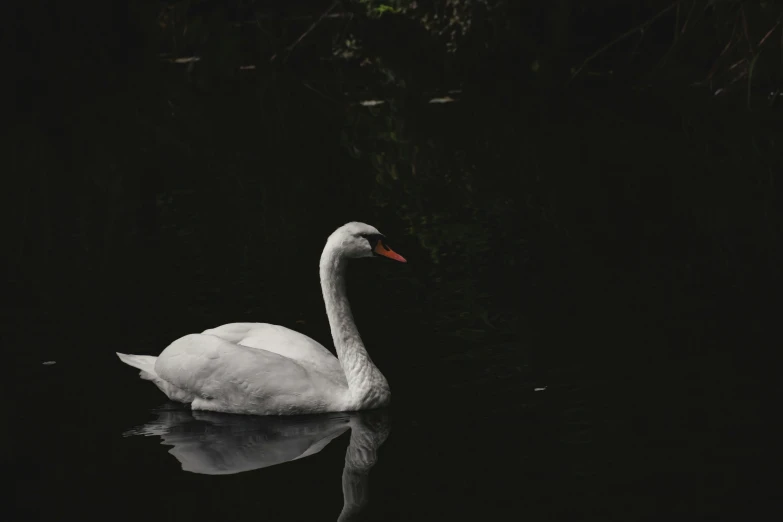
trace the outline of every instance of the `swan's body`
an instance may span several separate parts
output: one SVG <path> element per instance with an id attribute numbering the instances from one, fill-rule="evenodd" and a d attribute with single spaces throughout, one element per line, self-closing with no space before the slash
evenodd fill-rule
<path id="1" fill-rule="evenodd" d="M 153 381 L 170 399 L 191 404 L 192 409 L 262 415 L 284 415 L 364 410 L 387 406 L 390 401 L 390 391 L 386 379 L 370 359 L 356 328 L 347 298 L 344 277 L 348 258 L 380 255 L 405 262 L 403 258 L 392 251 L 384 244 L 382 234 L 367 224 L 352 222 L 337 229 L 328 239 L 320 261 L 321 285 L 337 356 L 311 338 L 282 326 L 260 323 L 233 323 L 182 337 L 167 347 L 158 357 L 118 354 L 123 362 L 140 369 L 142 378 Z"/>

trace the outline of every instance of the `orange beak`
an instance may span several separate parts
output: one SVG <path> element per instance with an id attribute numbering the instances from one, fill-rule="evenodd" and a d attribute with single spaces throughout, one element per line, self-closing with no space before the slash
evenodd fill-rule
<path id="1" fill-rule="evenodd" d="M 373 251 L 377 254 L 389 258 L 393 260 L 405 263 L 407 262 L 405 258 L 395 252 L 387 246 L 379 239 Z"/>

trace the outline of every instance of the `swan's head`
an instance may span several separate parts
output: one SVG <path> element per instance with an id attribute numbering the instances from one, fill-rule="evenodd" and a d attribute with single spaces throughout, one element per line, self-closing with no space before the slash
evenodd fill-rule
<path id="1" fill-rule="evenodd" d="M 397 261 L 405 263 L 405 259 L 390 248 L 386 242 L 386 238 L 376 228 L 361 222 L 350 222 L 340 227 L 332 233 L 327 241 L 327 246 L 337 250 L 346 258 L 358 258 L 382 256 Z"/>

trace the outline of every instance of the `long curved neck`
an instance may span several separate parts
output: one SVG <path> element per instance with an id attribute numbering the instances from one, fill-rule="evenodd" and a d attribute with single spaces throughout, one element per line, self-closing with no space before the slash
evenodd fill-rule
<path id="1" fill-rule="evenodd" d="M 346 294 L 345 271 L 347 261 L 333 245 L 327 244 L 320 261 L 320 279 L 326 310 L 337 355 L 345 375 L 352 398 L 360 408 L 369 408 L 385 405 L 389 397 L 389 390 L 387 381 L 372 361 L 364 346 L 355 323 Z"/>

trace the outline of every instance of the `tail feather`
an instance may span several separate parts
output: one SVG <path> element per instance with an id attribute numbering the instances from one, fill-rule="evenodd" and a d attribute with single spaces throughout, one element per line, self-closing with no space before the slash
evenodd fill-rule
<path id="1" fill-rule="evenodd" d="M 194 398 L 193 394 L 185 390 L 179 388 L 165 381 L 157 375 L 154 368 L 157 357 L 153 356 L 126 354 L 116 352 L 119 358 L 125 363 L 140 370 L 140 378 L 151 381 L 172 400 L 185 403 L 190 403 Z"/>
<path id="2" fill-rule="evenodd" d="M 142 379 L 153 380 L 157 377 L 154 368 L 157 357 L 153 356 L 126 354 L 116 352 L 119 358 L 125 363 L 142 371 L 140 375 Z"/>

